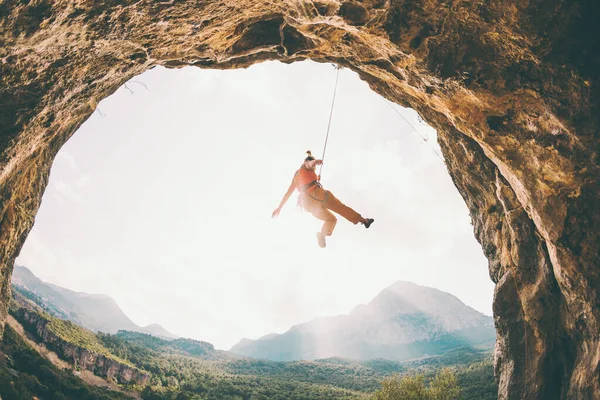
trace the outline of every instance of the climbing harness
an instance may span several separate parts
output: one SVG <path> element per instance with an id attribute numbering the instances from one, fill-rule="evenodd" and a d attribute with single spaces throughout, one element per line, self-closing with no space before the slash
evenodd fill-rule
<path id="1" fill-rule="evenodd" d="M 337 69 L 336 80 L 334 88 L 333 97 L 330 112 L 326 135 L 323 152 L 322 153 L 322 161 L 324 161 L 325 157 L 326 148 L 327 146 L 330 129 L 331 122 L 332 118 L 332 113 L 333 113 L 336 95 L 339 77 L 340 69 L 341 69 L 339 65 L 336 65 L 335 68 Z M 317 177 L 318 181 L 322 180 L 321 179 L 321 175 L 323 164 L 321 164 L 319 169 L 319 173 Z"/>
<path id="2" fill-rule="evenodd" d="M 330 192 L 326 190 L 324 192 L 324 198 L 322 199 L 315 197 L 312 192 L 310 193 L 306 191 L 304 191 L 298 196 L 298 200 L 297 205 L 303 210 L 307 210 L 307 208 L 303 202 L 302 200 L 303 196 L 301 195 L 306 195 L 306 196 L 311 198 L 317 202 L 322 204 L 321 205 L 323 208 L 327 202 L 329 198 Z M 311 184 L 316 184 L 317 186 L 322 188 L 322 186 L 317 182 Z"/>
<path id="3" fill-rule="evenodd" d="M 323 204 L 325 204 L 329 196 L 329 194 L 326 190 L 324 199 L 319 199 L 315 197 L 312 193 L 313 190 L 317 188 L 323 188 L 320 182 L 313 180 L 307 183 L 303 183 L 306 181 L 301 181 L 297 188 L 301 194 L 298 198 L 298 205 L 303 209 L 301 199 L 303 194 Z M 311 175 L 307 175 L 301 178 L 307 178 Z M 298 173 L 302 173 L 302 169 L 301 168 Z"/>
<path id="4" fill-rule="evenodd" d="M 316 173 L 312 170 L 305 169 L 304 167 L 301 167 L 294 176 L 295 181 L 297 178 L 296 189 L 301 193 L 298 197 L 297 205 L 302 209 L 306 209 L 305 208 L 302 203 L 302 195 L 305 195 L 324 204 L 328 198 L 328 193 L 323 200 L 318 199 L 311 194 L 312 191 L 317 188 L 322 188 L 322 186 L 318 180 Z"/>
<path id="5" fill-rule="evenodd" d="M 322 189 L 322 185 L 317 181 L 313 181 L 301 187 L 300 191 L 303 193 L 307 193 L 308 194 L 309 189 L 314 186 L 317 187 L 321 187 Z"/>
<path id="6" fill-rule="evenodd" d="M 302 167 L 294 174 L 294 179 L 296 183 L 296 189 L 302 193 L 306 193 L 314 186 L 319 187 L 323 186 L 318 182 L 318 178 L 315 172 L 311 168 L 311 170 Z"/>

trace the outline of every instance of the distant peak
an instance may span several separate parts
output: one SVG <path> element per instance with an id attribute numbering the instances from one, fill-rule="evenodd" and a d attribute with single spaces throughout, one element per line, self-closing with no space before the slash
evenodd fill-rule
<path id="1" fill-rule="evenodd" d="M 407 287 L 416 288 L 421 287 L 426 288 L 413 282 L 407 281 L 399 280 L 395 282 L 391 285 L 387 287 L 390 288 L 402 288 Z"/>
<path id="2" fill-rule="evenodd" d="M 424 293 L 434 294 L 440 296 L 449 296 L 454 298 L 457 297 L 452 294 L 433 287 L 421 285 L 408 281 L 403 281 L 399 280 L 394 283 L 386 288 L 380 293 L 388 292 L 390 291 L 399 294 L 410 294 L 419 293 L 426 294 Z"/>
<path id="3" fill-rule="evenodd" d="M 274 338 L 280 335 L 277 333 L 270 333 L 263 336 L 256 340 L 269 340 Z"/>
<path id="4" fill-rule="evenodd" d="M 36 277 L 31 270 L 24 266 L 15 265 L 13 271 L 13 275 L 18 274 L 25 274 L 34 277 Z"/>
<path id="5" fill-rule="evenodd" d="M 179 336 L 172 333 L 167 330 L 161 325 L 156 323 L 153 323 L 138 329 L 142 332 L 150 334 L 154 336 L 159 337 L 165 339 L 180 339 Z"/>

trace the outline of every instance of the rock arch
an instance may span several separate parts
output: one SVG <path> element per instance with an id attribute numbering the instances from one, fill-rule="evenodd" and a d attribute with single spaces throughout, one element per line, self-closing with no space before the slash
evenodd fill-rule
<path id="1" fill-rule="evenodd" d="M 129 79 L 158 64 L 169 67 L 242 68 L 267 59 L 288 63 L 305 59 L 336 63 L 357 72 L 376 92 L 397 103 L 414 109 L 437 130 L 449 173 L 470 210 L 475 234 L 489 261 L 490 278 L 496 283 L 494 309 L 498 339 L 494 359 L 500 399 L 600 398 L 600 271 L 600 219 L 598 151 L 600 48 L 600 30 L 595 18 L 600 12 L 598 2 L 550 0 L 544 2 L 432 0 L 291 0 L 284 2 L 263 0 L 215 1 L 147 0 L 5 0 L 0 6 L 0 327 L 5 321 L 13 263 L 32 226 L 55 154 L 103 99 Z"/>

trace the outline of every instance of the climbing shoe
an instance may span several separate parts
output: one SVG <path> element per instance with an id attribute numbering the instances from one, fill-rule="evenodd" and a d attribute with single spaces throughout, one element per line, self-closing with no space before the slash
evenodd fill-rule
<path id="1" fill-rule="evenodd" d="M 374 219 L 370 218 L 366 219 L 366 222 L 363 223 L 366 229 L 367 227 L 367 230 L 374 221 Z"/>
<path id="2" fill-rule="evenodd" d="M 325 235 L 320 232 L 317 232 L 316 237 L 317 235 L 318 243 L 319 247 L 324 248 L 326 247 Z"/>

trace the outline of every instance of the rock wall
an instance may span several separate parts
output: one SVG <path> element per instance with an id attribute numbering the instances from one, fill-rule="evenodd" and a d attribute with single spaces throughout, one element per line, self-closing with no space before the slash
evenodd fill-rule
<path id="1" fill-rule="evenodd" d="M 264 60 L 333 62 L 357 72 L 373 90 L 392 101 L 415 109 L 437 132 L 450 176 L 469 207 L 476 237 L 489 261 L 490 278 L 496 283 L 494 313 L 498 339 L 495 355 L 496 375 L 501 399 L 600 399 L 600 301 L 597 294 L 600 283 L 599 117 L 600 49 L 600 3 L 592 0 L 501 1 L 441 0 L 293 0 L 277 2 L 262 0 L 214 1 L 147 0 L 3 0 L 0 7 L 0 322 L 5 320 L 13 263 L 34 221 L 55 154 L 103 99 L 129 79 L 153 67 L 243 68 Z"/>
<path id="2" fill-rule="evenodd" d="M 84 370 L 88 370 L 101 377 L 111 379 L 119 383 L 124 384 L 134 381 L 139 385 L 146 385 L 149 381 L 150 376 L 146 373 L 105 356 L 65 341 L 48 328 L 49 321 L 40 316 L 37 312 L 31 310 L 24 307 L 20 307 L 14 313 L 15 319 L 25 326 L 28 331 L 34 332 L 38 339 L 50 349 L 56 352 L 63 359 L 71 364 L 74 368 L 78 368 Z"/>

